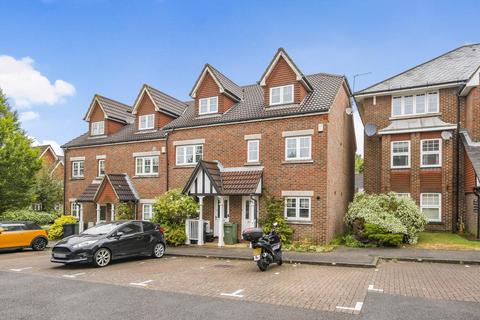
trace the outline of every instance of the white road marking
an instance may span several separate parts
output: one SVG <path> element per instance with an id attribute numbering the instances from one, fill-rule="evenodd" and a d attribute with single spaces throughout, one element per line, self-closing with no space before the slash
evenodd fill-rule
<path id="1" fill-rule="evenodd" d="M 64 275 L 63 276 L 63 277 L 70 278 L 77 278 L 75 277 L 87 274 L 83 272 L 83 273 L 70 274 Z"/>
<path id="2" fill-rule="evenodd" d="M 144 287 L 148 285 L 148 283 L 150 283 L 154 281 L 152 280 L 147 280 L 145 281 L 136 283 L 134 282 L 130 283 L 130 285 L 140 286 Z"/>
<path id="3" fill-rule="evenodd" d="M 360 311 L 361 311 L 361 310 L 363 306 L 363 302 L 357 302 L 354 308 L 350 307 L 336 306 L 337 309 L 343 310 Z"/>
<path id="4" fill-rule="evenodd" d="M 142 261 L 144 262 L 140 262 L 139 264 L 144 264 L 146 262 Z"/>
<path id="5" fill-rule="evenodd" d="M 277 275 L 281 274 L 278 272 L 273 273 L 276 275 Z"/>
<path id="6" fill-rule="evenodd" d="M 380 269 L 375 269 L 375 272 L 378 272 L 379 270 Z"/>
<path id="7" fill-rule="evenodd" d="M 372 284 L 368 286 L 368 291 L 381 292 L 383 292 L 383 289 L 378 289 L 373 287 L 375 286 Z"/>
<path id="8" fill-rule="evenodd" d="M 471 266 L 469 265 L 465 265 L 466 268 L 469 268 Z"/>
<path id="9" fill-rule="evenodd" d="M 238 294 L 244 291 L 244 289 L 240 289 L 232 293 L 221 293 L 222 296 L 229 296 L 233 297 L 242 298 L 245 296 L 243 295 Z"/>
<path id="10" fill-rule="evenodd" d="M 32 267 L 26 267 L 22 268 L 10 269 L 12 271 L 16 272 L 20 272 L 24 270 L 32 269 Z"/>

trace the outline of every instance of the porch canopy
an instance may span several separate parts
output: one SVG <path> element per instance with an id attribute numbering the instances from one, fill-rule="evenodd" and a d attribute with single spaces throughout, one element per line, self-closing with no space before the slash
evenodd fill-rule
<path id="1" fill-rule="evenodd" d="M 187 235 L 191 232 L 198 232 L 198 244 L 203 244 L 203 198 L 206 196 L 216 196 L 220 197 L 227 196 L 250 196 L 252 197 L 261 195 L 262 191 L 262 185 L 263 167 L 247 167 L 225 168 L 219 161 L 208 161 L 200 160 L 197 164 L 183 190 L 184 193 L 198 197 L 200 206 L 199 219 L 194 231 L 190 230 L 187 223 Z M 222 213 L 219 220 L 220 224 L 218 230 L 219 246 L 224 246 L 224 231 L 223 233 L 224 217 Z M 220 212 L 223 212 L 224 201 L 219 201 Z M 255 204 L 252 199 L 252 206 Z"/>
<path id="2" fill-rule="evenodd" d="M 133 185 L 128 174 L 106 174 L 102 180 L 95 180 L 88 186 L 77 200 L 77 202 L 89 202 L 96 203 L 97 208 L 97 223 L 101 221 L 100 216 L 101 208 L 101 204 L 109 204 L 111 211 L 111 221 L 115 220 L 115 203 L 122 202 L 138 202 L 139 198 L 138 194 Z M 81 212 L 80 219 L 83 223 L 83 212 Z"/>

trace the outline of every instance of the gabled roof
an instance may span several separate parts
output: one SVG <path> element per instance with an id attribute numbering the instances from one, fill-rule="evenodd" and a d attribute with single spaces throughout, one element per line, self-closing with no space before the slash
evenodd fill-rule
<path id="1" fill-rule="evenodd" d="M 121 202 L 134 202 L 139 200 L 139 196 L 130 179 L 127 174 L 106 174 L 101 182 L 95 181 L 89 185 L 78 199 L 77 202 L 96 202 L 100 195 L 100 191 L 105 184 L 109 183 L 113 189 L 117 198 Z"/>
<path id="2" fill-rule="evenodd" d="M 185 103 L 169 95 L 146 84 L 145 83 L 136 99 L 133 107 L 132 114 L 136 114 L 136 111 L 139 105 L 144 94 L 147 94 L 154 104 L 157 111 L 165 113 L 172 116 L 177 117 L 182 114 L 186 107 Z"/>
<path id="3" fill-rule="evenodd" d="M 182 192 L 197 195 L 212 195 L 216 194 L 223 195 L 248 195 L 261 193 L 261 184 L 263 172 L 263 167 L 254 168 L 250 167 L 230 168 L 223 168 L 219 162 L 215 162 L 200 160 L 191 175 Z"/>
<path id="4" fill-rule="evenodd" d="M 96 102 L 98 104 L 104 113 L 106 118 L 112 120 L 123 123 L 132 123 L 134 120 L 134 116 L 131 115 L 132 108 L 129 106 L 120 102 L 104 97 L 100 95 L 96 94 L 93 98 L 88 110 L 84 118 L 85 121 L 90 121 L 90 117 Z"/>
<path id="5" fill-rule="evenodd" d="M 206 74 L 209 73 L 212 77 L 218 86 L 219 86 L 220 92 L 225 93 L 237 101 L 241 100 L 243 96 L 242 88 L 236 84 L 231 80 L 219 71 L 209 64 L 206 64 L 203 69 L 194 86 L 190 94 L 191 97 L 194 98 L 196 97 L 196 92 L 199 86 L 202 82 Z"/>
<path id="6" fill-rule="evenodd" d="M 470 160 L 477 176 L 480 176 L 480 143 L 478 142 L 473 142 L 465 129 L 460 130 L 460 136 L 461 136 L 464 147 L 468 157 Z"/>
<path id="7" fill-rule="evenodd" d="M 243 99 L 231 107 L 226 113 L 220 114 L 214 117 L 198 117 L 195 108 L 193 101 L 188 103 L 188 107 L 182 115 L 165 126 L 165 130 L 180 128 L 192 127 L 216 124 L 229 123 L 243 121 L 256 120 L 313 113 L 328 112 L 333 103 L 336 96 L 344 83 L 347 87 L 345 76 L 323 73 L 308 75 L 306 77 L 311 84 L 314 90 L 308 93 L 302 102 L 298 104 L 285 105 L 278 107 L 265 106 L 263 88 L 258 84 L 243 86 Z"/>
<path id="8" fill-rule="evenodd" d="M 403 72 L 355 93 L 355 95 L 360 95 L 377 93 L 405 89 L 446 84 L 453 84 L 467 82 L 480 65 L 480 44 L 464 45 L 435 58 Z"/>
<path id="9" fill-rule="evenodd" d="M 94 202 L 95 195 L 96 195 L 98 191 L 101 184 L 97 181 L 93 182 L 89 185 L 86 188 L 77 200 L 79 202 Z"/>
<path id="10" fill-rule="evenodd" d="M 301 81 L 307 89 L 309 91 L 313 90 L 313 88 L 306 77 L 303 74 L 287 53 L 283 48 L 279 48 L 260 79 L 258 83 L 262 86 L 266 86 L 266 80 L 280 59 L 283 58 L 294 72 L 296 76 L 297 81 Z"/>
<path id="11" fill-rule="evenodd" d="M 50 151 L 53 155 L 56 161 L 57 160 L 59 159 L 57 155 L 51 146 L 52 145 L 39 145 L 41 146 L 36 146 L 33 148 L 38 148 L 39 150 L 39 155 L 40 159 L 47 151 Z"/>

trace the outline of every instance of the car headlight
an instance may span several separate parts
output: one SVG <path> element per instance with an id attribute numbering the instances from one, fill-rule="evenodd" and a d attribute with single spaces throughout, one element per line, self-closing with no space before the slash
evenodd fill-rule
<path id="1" fill-rule="evenodd" d="M 79 248 L 91 245 L 97 242 L 99 240 L 87 240 L 89 241 L 85 241 L 74 245 L 73 247 L 75 248 Z"/>

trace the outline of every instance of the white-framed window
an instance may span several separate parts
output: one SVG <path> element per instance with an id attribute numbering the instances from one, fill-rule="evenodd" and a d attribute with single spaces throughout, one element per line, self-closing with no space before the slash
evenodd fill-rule
<path id="1" fill-rule="evenodd" d="M 270 88 L 270 105 L 275 105 L 282 104 L 293 103 L 294 91 L 294 86 L 292 85 L 288 85 L 284 86 L 274 87 Z"/>
<path id="2" fill-rule="evenodd" d="M 54 210 L 57 211 L 61 211 L 63 208 L 63 203 L 56 203 L 54 206 Z"/>
<path id="3" fill-rule="evenodd" d="M 91 125 L 91 135 L 94 136 L 99 135 L 103 135 L 104 133 L 105 125 L 104 121 L 99 121 L 95 122 L 92 122 Z"/>
<path id="4" fill-rule="evenodd" d="M 76 161 L 72 161 L 72 177 L 75 178 L 83 178 L 84 176 L 84 162 L 83 160 L 80 160 Z"/>
<path id="5" fill-rule="evenodd" d="M 71 202 L 71 215 L 76 218 L 78 219 L 80 216 L 80 215 L 82 204 L 77 202 Z"/>
<path id="6" fill-rule="evenodd" d="M 37 211 L 42 211 L 42 203 L 35 203 L 33 206 L 34 210 Z"/>
<path id="7" fill-rule="evenodd" d="M 421 167 L 440 167 L 442 160 L 442 139 L 427 139 L 425 140 L 421 140 Z"/>
<path id="8" fill-rule="evenodd" d="M 154 129 L 155 115 L 153 114 L 150 114 L 146 115 L 141 115 L 139 118 L 139 130 L 143 130 Z"/>
<path id="9" fill-rule="evenodd" d="M 420 193 L 420 208 L 427 218 L 429 222 L 441 222 L 441 193 Z"/>
<path id="10" fill-rule="evenodd" d="M 176 149 L 176 165 L 192 165 L 197 164 L 197 162 L 203 158 L 203 145 L 186 145 L 184 146 L 177 146 Z"/>
<path id="11" fill-rule="evenodd" d="M 105 161 L 104 159 L 100 159 L 99 161 L 98 159 L 98 177 L 103 177 L 105 174 Z"/>
<path id="12" fill-rule="evenodd" d="M 143 220 L 151 220 L 153 217 L 153 204 L 149 203 L 144 203 L 142 206 Z"/>
<path id="13" fill-rule="evenodd" d="M 311 197 L 285 197 L 285 216 L 287 220 L 298 220 L 311 221 Z"/>
<path id="14" fill-rule="evenodd" d="M 417 115 L 432 113 L 439 113 L 439 94 L 437 90 L 433 92 L 425 92 L 421 93 L 402 96 L 392 96 L 392 104 L 391 113 L 392 117 L 400 116 Z"/>
<path id="15" fill-rule="evenodd" d="M 396 193 L 397 197 L 402 198 L 409 198 L 411 197 L 410 193 Z"/>
<path id="16" fill-rule="evenodd" d="M 199 114 L 202 115 L 209 114 L 218 113 L 218 98 L 219 97 L 215 96 L 213 97 L 203 98 L 199 100 Z"/>
<path id="17" fill-rule="evenodd" d="M 311 136 L 301 136 L 297 137 L 289 137 L 285 138 L 285 160 L 307 160 L 311 159 Z"/>
<path id="18" fill-rule="evenodd" d="M 259 162 L 259 145 L 260 141 L 258 140 L 248 140 L 247 143 L 247 162 Z"/>
<path id="19" fill-rule="evenodd" d="M 410 141 L 395 141 L 391 143 L 391 168 L 410 168 Z"/>
<path id="20" fill-rule="evenodd" d="M 147 156 L 143 157 L 136 157 L 135 160 L 136 166 L 135 173 L 137 176 L 148 175 L 154 175 L 158 174 L 159 170 L 159 157 L 157 156 Z"/>

